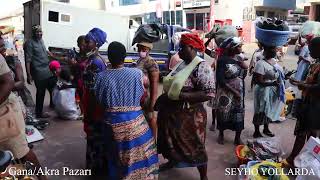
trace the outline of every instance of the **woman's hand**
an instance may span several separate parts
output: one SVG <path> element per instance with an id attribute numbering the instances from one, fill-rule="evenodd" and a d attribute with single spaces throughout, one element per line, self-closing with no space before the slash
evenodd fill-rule
<path id="1" fill-rule="evenodd" d="M 297 86 L 299 82 L 300 81 L 295 80 L 294 78 L 290 78 L 289 80 L 291 84 Z"/>

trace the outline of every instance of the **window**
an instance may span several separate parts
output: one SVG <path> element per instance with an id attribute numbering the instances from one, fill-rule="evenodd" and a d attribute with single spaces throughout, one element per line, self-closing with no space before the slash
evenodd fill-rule
<path id="1" fill-rule="evenodd" d="M 48 21 L 53 22 L 59 22 L 59 12 L 51 11 L 49 11 L 48 17 Z"/>
<path id="2" fill-rule="evenodd" d="M 149 13 L 145 15 L 144 20 L 147 24 L 154 23 L 161 23 L 161 18 L 157 18 L 156 16 L 156 12 L 151 12 L 153 13 Z"/>
<path id="3" fill-rule="evenodd" d="M 61 14 L 61 21 L 64 22 L 68 22 L 69 24 L 70 20 L 71 22 L 70 15 L 65 14 Z"/>
<path id="4" fill-rule="evenodd" d="M 275 12 L 268 12 L 268 13 L 267 17 L 270 18 L 276 17 L 275 16 Z"/>
<path id="5" fill-rule="evenodd" d="M 263 11 L 256 11 L 256 16 L 258 17 L 263 16 L 264 17 L 265 12 Z"/>
<path id="6" fill-rule="evenodd" d="M 170 25 L 170 12 L 168 11 L 164 11 L 163 14 L 163 23 L 166 24 Z"/>
<path id="7" fill-rule="evenodd" d="M 182 11 L 176 11 L 176 25 L 178 25 L 182 26 L 183 22 L 182 24 Z"/>
<path id="8" fill-rule="evenodd" d="M 140 0 L 119 0 L 119 5 L 122 6 L 130 5 L 139 4 L 140 2 Z"/>
<path id="9" fill-rule="evenodd" d="M 186 14 L 186 18 L 187 28 L 190 29 L 194 29 L 194 14 Z"/>
<path id="10" fill-rule="evenodd" d="M 175 12 L 173 11 L 171 11 L 171 25 L 175 25 L 176 24 L 175 17 Z"/>
<path id="11" fill-rule="evenodd" d="M 197 13 L 196 16 L 196 30 L 204 30 L 204 13 Z"/>

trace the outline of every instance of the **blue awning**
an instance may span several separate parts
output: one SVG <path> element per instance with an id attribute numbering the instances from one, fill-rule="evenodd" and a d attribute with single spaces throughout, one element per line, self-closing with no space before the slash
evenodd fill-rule
<path id="1" fill-rule="evenodd" d="M 275 8 L 279 8 L 287 10 L 295 10 L 296 8 L 296 0 L 263 0 L 263 6 L 268 7 Z"/>

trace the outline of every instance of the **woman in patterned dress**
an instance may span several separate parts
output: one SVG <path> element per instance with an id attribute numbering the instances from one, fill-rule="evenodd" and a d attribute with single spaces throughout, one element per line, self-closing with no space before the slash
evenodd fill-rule
<path id="1" fill-rule="evenodd" d="M 126 49 L 120 42 L 111 42 L 108 48 L 108 58 L 112 67 L 103 72 L 99 73 L 96 80 L 95 89 L 96 97 L 105 110 L 103 123 L 101 125 L 104 129 L 103 133 L 104 137 L 104 141 L 108 144 L 105 154 L 108 154 L 109 168 L 109 179 L 114 180 L 122 179 L 135 180 L 157 179 L 158 163 L 158 157 L 155 144 L 155 140 L 141 108 L 140 101 L 144 93 L 144 76 L 142 71 L 138 69 L 124 67 L 124 60 L 126 56 Z"/>
<path id="2" fill-rule="evenodd" d="M 182 35 L 180 44 L 179 57 L 184 60 L 176 66 L 169 75 L 164 78 L 164 92 L 158 99 L 155 107 L 158 111 L 158 117 L 157 121 L 158 127 L 158 153 L 163 155 L 169 161 L 160 168 L 164 170 L 175 167 L 197 167 L 200 174 L 201 180 L 207 180 L 207 163 L 208 159 L 205 147 L 207 116 L 203 103 L 213 98 L 215 86 L 213 72 L 210 66 L 204 60 L 197 56 L 197 52 L 203 52 L 205 48 L 203 42 L 197 35 L 189 33 Z"/>
<path id="3" fill-rule="evenodd" d="M 223 52 L 222 57 L 221 55 L 217 61 L 217 66 L 216 77 L 218 86 L 217 91 L 217 128 L 219 131 L 218 143 L 223 145 L 224 137 L 224 130 L 229 129 L 235 131 L 235 135 L 234 144 L 237 145 L 241 144 L 241 133 L 244 128 L 244 97 L 245 93 L 244 91 L 243 70 L 247 69 L 248 65 L 242 60 L 236 60 L 236 56 L 242 52 L 242 43 L 240 39 L 236 37 L 230 37 L 225 40 L 220 46 Z"/>
<path id="4" fill-rule="evenodd" d="M 104 175 L 107 165 L 107 159 L 104 152 L 104 141 L 102 141 L 101 134 L 102 131 L 100 121 L 103 116 L 103 109 L 99 105 L 95 97 L 94 90 L 94 86 L 96 75 L 100 72 L 104 71 L 106 68 L 104 61 L 99 54 L 98 50 L 106 41 L 106 33 L 100 29 L 94 27 L 85 37 L 86 42 L 87 60 L 81 61 L 81 65 L 83 68 L 83 73 L 80 78 L 83 83 L 81 92 L 83 93 L 81 100 L 81 104 L 83 112 L 84 118 L 84 130 L 87 136 L 87 141 L 86 164 L 87 168 L 92 170 L 92 174 L 97 175 Z"/>

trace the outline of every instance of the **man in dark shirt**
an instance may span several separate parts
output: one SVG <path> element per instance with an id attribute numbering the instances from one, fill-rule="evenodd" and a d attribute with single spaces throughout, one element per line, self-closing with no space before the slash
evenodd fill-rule
<path id="1" fill-rule="evenodd" d="M 52 74 L 49 69 L 49 62 L 48 53 L 42 39 L 42 31 L 40 26 L 34 26 L 32 29 L 32 38 L 26 41 L 24 49 L 25 51 L 25 57 L 27 76 L 27 81 L 30 85 L 33 80 L 34 80 L 37 91 L 36 94 L 36 108 L 35 110 L 37 118 L 47 118 L 50 116 L 46 113 L 43 113 L 43 106 L 45 95 L 46 88 L 49 90 L 51 96 L 54 85 L 54 78 Z M 54 107 L 53 106 L 50 99 L 50 107 Z"/>

